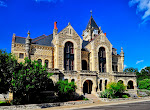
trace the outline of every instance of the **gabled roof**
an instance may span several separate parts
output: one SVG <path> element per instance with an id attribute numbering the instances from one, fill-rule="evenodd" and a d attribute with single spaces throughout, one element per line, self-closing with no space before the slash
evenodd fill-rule
<path id="1" fill-rule="evenodd" d="M 91 25 L 91 27 L 95 27 L 93 28 L 99 29 L 99 28 L 92 16 L 91 16 L 89 21 L 86 27 L 86 29 L 89 29 L 89 25 Z"/>
<path id="2" fill-rule="evenodd" d="M 53 34 L 47 36 L 45 35 L 43 35 L 36 38 L 32 39 L 32 44 L 41 45 L 48 46 L 52 46 L 52 43 L 51 42 L 53 38 Z M 15 41 L 17 43 L 25 44 L 25 39 L 27 38 L 16 36 Z"/>

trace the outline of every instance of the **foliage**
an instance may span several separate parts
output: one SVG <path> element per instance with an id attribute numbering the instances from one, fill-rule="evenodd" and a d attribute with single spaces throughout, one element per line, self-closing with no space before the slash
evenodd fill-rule
<path id="1" fill-rule="evenodd" d="M 125 85 L 119 82 L 117 84 L 116 82 L 112 82 L 107 85 L 107 89 L 103 92 L 101 94 L 101 98 L 114 98 L 121 97 L 121 94 L 126 90 L 126 86 L 123 86 Z"/>
<path id="2" fill-rule="evenodd" d="M 122 95 L 122 98 L 128 98 L 128 95 Z"/>
<path id="3" fill-rule="evenodd" d="M 84 99 L 85 101 L 90 99 L 83 97 L 83 101 Z"/>
<path id="4" fill-rule="evenodd" d="M 150 90 L 150 79 L 144 79 L 140 81 L 139 84 L 139 89 L 145 89 Z"/>
<path id="5" fill-rule="evenodd" d="M 131 68 L 127 68 L 123 71 L 126 72 L 135 72 L 135 73 L 139 71 L 137 70 L 139 69 L 135 68 L 129 67 Z"/>
<path id="6" fill-rule="evenodd" d="M 11 84 L 12 84 L 11 90 L 12 89 L 14 96 L 14 103 L 17 104 L 30 103 L 36 101 L 35 96 L 36 95 L 40 94 L 40 92 L 46 90 L 51 90 L 49 89 L 53 88 L 52 80 L 49 78 L 52 74 L 53 73 L 48 73 L 45 66 L 43 66 L 37 61 L 31 61 L 30 59 L 26 58 L 24 63 L 20 63 L 17 65 L 16 66 L 16 70 L 13 72 Z"/>
<path id="7" fill-rule="evenodd" d="M 2 50 L 0 50 L 0 93 L 4 93 L 4 94 L 8 92 L 10 87 L 12 78 L 12 74 L 14 70 L 17 63 L 17 61 L 13 55 L 12 54 L 8 54 L 6 51 Z"/>
<path id="8" fill-rule="evenodd" d="M 56 85 L 56 90 L 59 97 L 61 101 L 65 101 L 70 100 L 70 96 L 73 95 L 73 94 L 75 91 L 77 87 L 74 83 L 75 82 L 72 82 L 68 83 L 67 79 L 66 81 L 62 80 L 59 80 Z"/>

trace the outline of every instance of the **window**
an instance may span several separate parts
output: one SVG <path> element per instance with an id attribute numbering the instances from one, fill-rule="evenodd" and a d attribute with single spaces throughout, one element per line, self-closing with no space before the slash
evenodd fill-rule
<path id="1" fill-rule="evenodd" d="M 102 90 L 102 80 L 100 80 L 99 88 L 101 92 Z"/>
<path id="2" fill-rule="evenodd" d="M 49 61 L 47 60 L 45 60 L 46 68 L 48 68 Z"/>
<path id="3" fill-rule="evenodd" d="M 23 59 L 24 57 L 24 53 L 19 53 L 19 58 Z"/>
<path id="4" fill-rule="evenodd" d="M 106 72 L 106 54 L 105 49 L 106 48 L 103 47 L 99 48 L 98 56 L 99 60 L 99 71 L 102 72 Z"/>
<path id="5" fill-rule="evenodd" d="M 67 70 L 74 70 L 74 50 L 73 43 L 69 42 L 66 42 L 64 50 L 64 69 Z"/>
<path id="6" fill-rule="evenodd" d="M 71 28 L 70 30 L 70 35 L 71 33 Z"/>
<path id="7" fill-rule="evenodd" d="M 42 64 L 42 60 L 40 59 L 38 59 L 38 62 Z"/>
<path id="8" fill-rule="evenodd" d="M 107 80 L 105 80 L 105 90 L 107 87 Z"/>

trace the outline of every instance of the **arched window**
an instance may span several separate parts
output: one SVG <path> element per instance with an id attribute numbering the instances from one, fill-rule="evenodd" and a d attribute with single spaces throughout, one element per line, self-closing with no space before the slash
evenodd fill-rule
<path id="1" fill-rule="evenodd" d="M 48 60 L 45 60 L 46 67 L 48 68 L 49 62 Z"/>
<path id="2" fill-rule="evenodd" d="M 134 89 L 133 83 L 134 82 L 130 80 L 128 83 L 127 88 L 128 89 Z"/>
<path id="3" fill-rule="evenodd" d="M 99 71 L 102 72 L 106 72 L 106 55 L 105 48 L 104 47 L 100 47 L 99 50 L 98 54 L 99 62 Z"/>
<path id="4" fill-rule="evenodd" d="M 82 60 L 82 70 L 87 70 L 87 61 L 86 60 Z"/>
<path id="5" fill-rule="evenodd" d="M 40 59 L 38 59 L 38 62 L 42 64 L 42 60 Z"/>
<path id="6" fill-rule="evenodd" d="M 74 70 L 74 50 L 73 43 L 69 42 L 67 42 L 65 43 L 64 54 L 64 69 L 67 70 Z"/>
<path id="7" fill-rule="evenodd" d="M 102 80 L 100 80 L 99 88 L 101 92 L 102 90 Z"/>
<path id="8" fill-rule="evenodd" d="M 105 90 L 107 87 L 107 80 L 105 80 Z"/>
<path id="9" fill-rule="evenodd" d="M 75 82 L 74 78 L 73 80 L 72 78 L 71 82 Z"/>

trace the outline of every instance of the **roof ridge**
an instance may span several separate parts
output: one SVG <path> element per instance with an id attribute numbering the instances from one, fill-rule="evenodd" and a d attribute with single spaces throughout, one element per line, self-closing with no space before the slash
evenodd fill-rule
<path id="1" fill-rule="evenodd" d="M 26 37 L 16 36 L 14 37 L 18 37 L 26 39 Z"/>
<path id="2" fill-rule="evenodd" d="M 49 36 L 53 34 L 51 34 L 46 36 L 47 35 L 43 34 L 45 36 L 32 42 L 33 43 L 35 43 L 36 42 Z M 41 37 L 41 36 L 40 35 L 40 37 Z"/>

